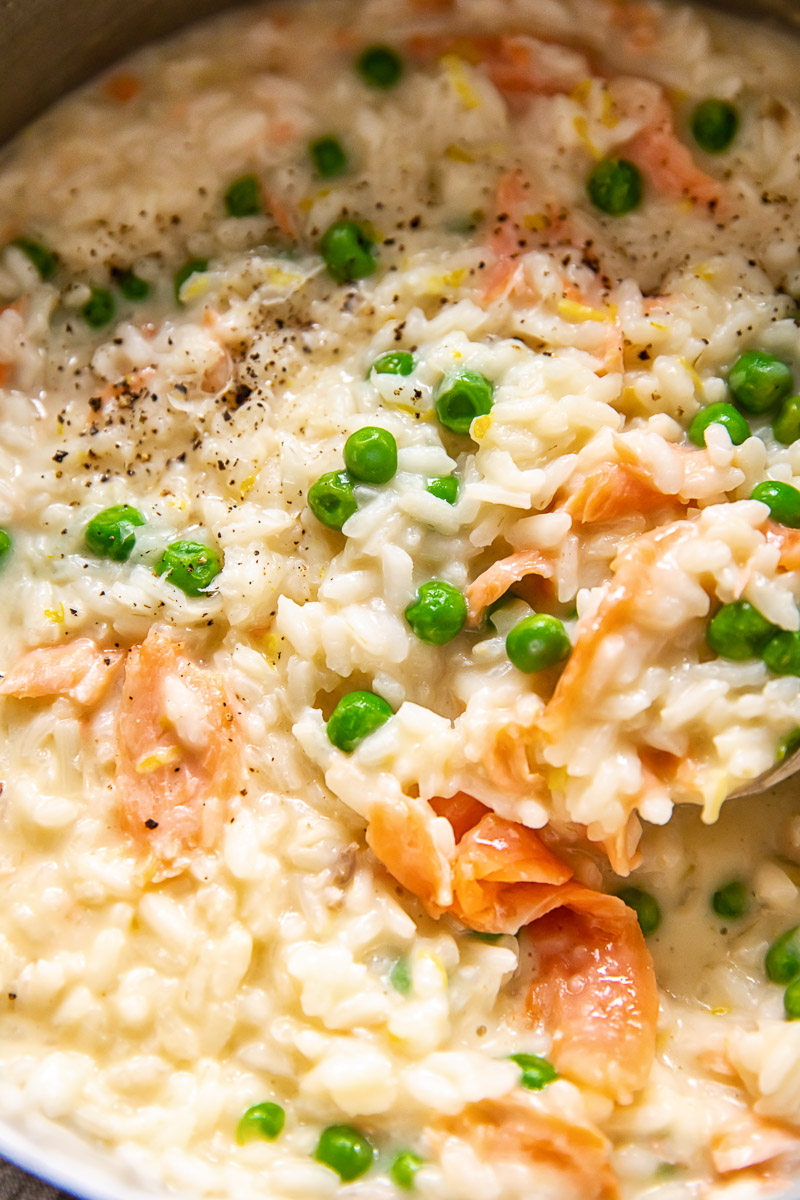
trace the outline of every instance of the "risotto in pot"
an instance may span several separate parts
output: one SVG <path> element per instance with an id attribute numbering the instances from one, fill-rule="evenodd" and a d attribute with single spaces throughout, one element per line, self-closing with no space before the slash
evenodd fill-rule
<path id="1" fill-rule="evenodd" d="M 202 1197 L 383 1200 L 597 1200 L 772 1195 L 800 1172 L 800 814 L 792 787 L 765 797 L 725 799 L 800 747 L 800 318 L 800 96 L 796 48 L 785 35 L 646 0 L 307 0 L 232 14 L 138 55 L 51 111 L 7 149 L 0 167 L 0 977 L 0 1113 L 46 1139 L 55 1122 L 101 1147 L 122 1173 Z"/>

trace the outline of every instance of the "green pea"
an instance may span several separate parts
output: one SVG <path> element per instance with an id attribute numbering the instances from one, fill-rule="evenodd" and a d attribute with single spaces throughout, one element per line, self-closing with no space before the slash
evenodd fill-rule
<path id="1" fill-rule="evenodd" d="M 732 880 L 715 891 L 711 899 L 711 905 L 714 912 L 719 916 L 726 919 L 741 919 L 747 912 L 749 905 L 749 893 L 745 883 L 740 880 Z"/>
<path id="2" fill-rule="evenodd" d="M 781 738 L 778 744 L 776 752 L 776 763 L 780 764 L 799 750 L 800 750 L 800 727 L 792 730 Z"/>
<path id="3" fill-rule="evenodd" d="M 737 109 L 727 101 L 716 98 L 708 98 L 697 104 L 691 114 L 690 124 L 693 137 L 702 150 L 710 154 L 721 154 L 729 148 L 739 128 L 739 115 Z"/>
<path id="4" fill-rule="evenodd" d="M 704 447 L 706 443 L 705 436 L 706 429 L 713 424 L 720 424 L 726 429 L 733 445 L 741 445 L 750 435 L 750 428 L 745 418 L 730 404 L 723 402 L 717 402 L 706 407 L 696 414 L 688 428 L 688 436 L 690 441 L 697 446 Z"/>
<path id="5" fill-rule="evenodd" d="M 205 272 L 208 268 L 208 260 L 200 258 L 194 258 L 187 261 L 176 273 L 174 279 L 174 292 L 176 300 L 180 303 L 183 303 L 180 294 L 183 286 L 193 274 Z"/>
<path id="6" fill-rule="evenodd" d="M 558 1074 L 550 1061 L 544 1057 L 523 1053 L 517 1053 L 510 1056 L 511 1061 L 515 1062 L 522 1070 L 520 1085 L 530 1090 L 542 1090 L 545 1086 L 558 1078 Z"/>
<path id="7" fill-rule="evenodd" d="M 467 604 L 463 595 L 453 586 L 445 581 L 436 580 L 423 584 L 418 590 L 416 600 L 405 609 L 405 618 L 417 638 L 425 643 L 438 646 L 446 644 L 455 638 L 464 626 L 467 616 Z"/>
<path id="8" fill-rule="evenodd" d="M 337 283 L 347 283 L 373 274 L 377 268 L 376 260 L 372 253 L 374 242 L 364 227 L 355 221 L 342 219 L 335 222 L 328 227 L 320 242 L 320 251 L 330 275 Z"/>
<path id="9" fill-rule="evenodd" d="M 389 981 L 396 991 L 404 996 L 410 994 L 412 983 L 412 975 L 409 961 L 407 957 L 403 956 L 396 961 L 389 975 Z"/>
<path id="10" fill-rule="evenodd" d="M 354 691 L 342 697 L 334 709 L 327 723 L 327 735 L 330 742 L 336 747 L 346 753 L 350 753 L 368 736 L 380 727 L 393 716 L 393 709 L 384 699 L 369 691 Z"/>
<path id="11" fill-rule="evenodd" d="M 747 412 L 757 414 L 768 412 L 777 406 L 793 389 L 793 376 L 789 367 L 773 355 L 760 350 L 751 350 L 744 353 L 738 358 L 729 372 L 728 384 L 736 404 Z"/>
<path id="12" fill-rule="evenodd" d="M 356 1129 L 347 1125 L 334 1125 L 325 1129 L 321 1135 L 314 1156 L 316 1160 L 335 1171 L 344 1182 L 349 1182 L 363 1175 L 373 1163 L 375 1151 L 370 1142 Z"/>
<path id="13" fill-rule="evenodd" d="M 788 483 L 779 481 L 770 480 L 757 484 L 751 495 L 751 499 L 760 501 L 768 505 L 772 518 L 780 524 L 795 529 L 800 528 L 800 490 Z"/>
<path id="14" fill-rule="evenodd" d="M 212 582 L 222 569 L 222 562 L 218 553 L 214 548 L 205 544 L 188 540 L 179 540 L 169 544 L 156 564 L 154 570 L 155 575 L 165 575 L 169 581 L 189 596 L 200 596 L 208 591 Z"/>
<path id="15" fill-rule="evenodd" d="M 487 414 L 492 410 L 494 386 L 484 375 L 470 369 L 464 368 L 452 371 L 445 375 L 436 391 L 435 402 L 435 411 L 440 424 L 452 432 L 464 435 L 469 434 L 472 423 L 476 417 Z"/>
<path id="16" fill-rule="evenodd" d="M 226 192 L 224 198 L 225 209 L 228 216 L 235 218 L 242 218 L 260 215 L 263 211 L 260 180 L 253 174 L 247 174 L 238 178 L 231 183 Z"/>
<path id="17" fill-rule="evenodd" d="M 112 268 L 111 275 L 114 282 L 124 297 L 132 302 L 141 302 L 149 296 L 151 289 L 150 284 L 139 276 L 131 269 Z"/>
<path id="18" fill-rule="evenodd" d="M 796 980 L 788 986 L 784 994 L 784 1007 L 787 1019 L 792 1020 L 800 1019 L 800 980 Z"/>
<path id="19" fill-rule="evenodd" d="M 777 984 L 784 985 L 791 983 L 800 976 L 800 926 L 794 926 L 775 939 L 766 952 L 765 961 L 765 971 L 770 981 Z"/>
<path id="20" fill-rule="evenodd" d="M 317 174 L 324 178 L 332 178 L 342 175 L 348 168 L 348 158 L 347 154 L 338 138 L 329 135 L 318 138 L 311 142 L 309 146 L 309 152 Z"/>
<path id="21" fill-rule="evenodd" d="M 454 505 L 457 499 L 459 488 L 459 484 L 457 478 L 452 476 L 438 477 L 429 480 L 426 486 L 426 490 L 431 494 L 445 501 L 449 504 Z"/>
<path id="22" fill-rule="evenodd" d="M 780 629 L 767 643 L 762 653 L 762 657 L 765 664 L 772 673 L 782 676 L 800 676 L 800 633 Z"/>
<path id="23" fill-rule="evenodd" d="M 0 528 L 0 564 L 4 561 L 12 549 L 12 539 L 8 531 L 1 527 Z"/>
<path id="24" fill-rule="evenodd" d="M 319 477 L 310 488 L 308 494 L 308 504 L 315 517 L 323 524 L 332 529 L 341 530 L 344 524 L 357 510 L 352 481 L 346 471 L 327 472 Z"/>
<path id="25" fill-rule="evenodd" d="M 397 444 L 395 438 L 388 430 L 378 427 L 364 426 L 349 436 L 344 447 L 344 459 L 347 470 L 353 477 L 361 481 L 376 484 L 383 484 L 393 478 L 397 470 Z"/>
<path id="26" fill-rule="evenodd" d="M 634 164 L 627 159 L 611 157 L 602 159 L 596 164 L 588 176 L 586 185 L 589 198 L 593 205 L 603 213 L 613 216 L 625 215 L 638 207 L 642 201 L 644 188 L 642 174 Z"/>
<path id="27" fill-rule="evenodd" d="M 389 1175 L 393 1183 L 398 1187 L 404 1190 L 410 1190 L 414 1187 L 416 1174 L 424 1164 L 424 1160 L 418 1155 L 412 1151 L 402 1151 L 396 1156 L 389 1170 Z"/>
<path id="28" fill-rule="evenodd" d="M 712 651 L 722 658 L 740 661 L 760 656 L 776 629 L 761 613 L 746 601 L 739 600 L 723 605 L 709 622 L 706 629 L 706 641 Z"/>
<path id="29" fill-rule="evenodd" d="M 377 44 L 365 48 L 356 61 L 356 69 L 366 84 L 374 88 L 386 90 L 395 86 L 399 83 L 404 71 L 403 61 L 396 51 L 387 45 Z"/>
<path id="30" fill-rule="evenodd" d="M 110 323 L 115 314 L 115 302 L 111 293 L 107 289 L 91 286 L 89 299 L 83 304 L 80 311 L 85 322 L 93 329 L 99 329 Z"/>
<path id="31" fill-rule="evenodd" d="M 571 650 L 571 642 L 563 624 L 558 618 L 545 614 L 534 613 L 518 622 L 507 635 L 505 645 L 508 658 L 516 668 L 526 673 L 534 673 L 556 665 L 567 658 Z"/>
<path id="32" fill-rule="evenodd" d="M 256 1139 L 275 1140 L 282 1133 L 285 1123 L 285 1110 L 278 1104 L 270 1101 L 266 1101 L 248 1108 L 238 1123 L 236 1133 L 236 1140 L 240 1146 Z"/>
<path id="33" fill-rule="evenodd" d="M 128 559 L 134 547 L 136 539 L 135 528 L 145 525 L 145 519 L 140 511 L 128 504 L 118 504 L 103 510 L 90 520 L 85 530 L 85 542 L 90 551 L 98 556 L 122 562 Z"/>
<path id="34" fill-rule="evenodd" d="M 415 365 L 413 355 L 406 351 L 391 351 L 383 354 L 372 364 L 371 370 L 378 374 L 391 374 L 407 376 L 413 372 Z"/>
<path id="35" fill-rule="evenodd" d="M 785 399 L 772 423 L 772 430 L 777 441 L 784 445 L 789 445 L 800 438 L 800 394 Z"/>
<path id="36" fill-rule="evenodd" d="M 43 245 L 27 237 L 22 236 L 13 240 L 11 244 L 24 253 L 35 268 L 42 280 L 46 281 L 53 277 L 59 264 L 58 256 L 52 251 Z"/>
<path id="37" fill-rule="evenodd" d="M 622 889 L 617 893 L 620 899 L 627 905 L 635 911 L 639 925 L 645 937 L 649 936 L 657 930 L 661 922 L 661 911 L 657 899 L 651 894 L 640 888 L 630 886 Z"/>

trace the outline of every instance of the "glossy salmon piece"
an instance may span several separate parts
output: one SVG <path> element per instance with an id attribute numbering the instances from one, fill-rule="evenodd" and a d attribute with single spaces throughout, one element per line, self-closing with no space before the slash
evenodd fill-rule
<path id="1" fill-rule="evenodd" d="M 554 573 L 554 563 L 543 552 L 537 549 L 518 552 L 496 562 L 474 580 L 465 593 L 468 605 L 468 617 L 470 624 L 474 625 L 478 623 L 485 609 L 501 598 L 514 586 L 533 574 L 544 579 L 551 579 Z"/>
<path id="2" fill-rule="evenodd" d="M 526 1019 L 540 1020 L 553 1039 L 552 1058 L 559 1071 L 625 1102 L 648 1078 L 654 1054 L 658 1000 L 653 964 L 634 912 L 616 897 L 597 892 L 572 881 L 572 871 L 531 829 L 507 820 L 461 794 L 449 801 L 433 801 L 442 816 L 451 811 L 456 820 L 447 839 L 432 806 L 412 807 L 406 812 L 392 805 L 377 806 L 370 821 L 366 839 L 378 858 L 401 884 L 417 895 L 434 918 L 448 911 L 466 926 L 479 932 L 520 934 L 520 946 L 530 961 Z M 477 823 L 464 830 L 468 819 L 478 816 Z"/>
<path id="3" fill-rule="evenodd" d="M 410 805 L 405 809 L 389 804 L 376 806 L 370 818 L 366 836 L 367 844 L 395 879 L 420 899 L 431 916 L 438 918 L 452 905 L 452 831 L 446 821 L 440 821 L 428 806 Z"/>
<path id="4" fill-rule="evenodd" d="M 609 1160 L 611 1144 L 593 1125 L 574 1123 L 535 1107 L 534 1101 L 522 1097 L 470 1104 L 455 1117 L 444 1120 L 428 1131 L 432 1142 L 438 1149 L 448 1137 L 460 1138 L 467 1142 L 484 1161 L 507 1160 L 523 1160 L 559 1177 L 559 1194 L 565 1200 L 617 1200 L 619 1194 L 616 1179 Z"/>
<path id="5" fill-rule="evenodd" d="M 122 651 L 116 649 L 103 651 L 90 638 L 80 638 L 63 645 L 37 648 L 22 656 L 6 674 L 0 684 L 0 694 L 21 698 L 41 698 L 59 695 L 67 696 L 86 706 L 94 705 L 104 694 L 123 655 Z"/>
<path id="6" fill-rule="evenodd" d="M 589 474 L 578 488 L 569 497 L 563 507 L 576 522 L 586 524 L 609 522 L 637 513 L 651 513 L 676 502 L 676 496 L 666 494 L 660 491 L 642 469 L 623 463 L 606 462 Z"/>
<path id="7" fill-rule="evenodd" d="M 138 841 L 146 845 L 165 867 L 156 878 L 165 878 L 185 868 L 190 850 L 213 845 L 233 794 L 240 787 L 244 771 L 243 744 L 234 701 L 222 676 L 194 664 L 170 636 L 152 627 L 143 643 L 128 654 L 122 698 L 117 719 L 118 754 L 115 786 L 122 827 Z"/>
<path id="8" fill-rule="evenodd" d="M 445 817 L 452 827 L 456 843 L 491 810 L 475 798 L 467 793 L 459 791 L 450 797 L 433 797 L 428 803 L 437 816 Z"/>
<path id="9" fill-rule="evenodd" d="M 534 831 L 490 812 L 483 816 L 476 825 L 462 836 L 457 845 L 454 864 L 454 914 L 471 928 L 493 933 L 502 932 L 515 933 L 523 925 L 534 919 L 542 905 L 547 906 L 553 895 L 552 888 L 543 885 L 559 885 L 571 878 L 572 870 L 546 847 Z"/>
<path id="10" fill-rule="evenodd" d="M 659 1001 L 653 964 L 634 911 L 621 900 L 571 882 L 560 888 L 560 905 L 521 933 L 519 949 L 534 961 L 527 1003 L 529 1017 L 541 1022 L 553 1038 L 551 1057 L 559 1072 L 625 1103 L 647 1082 L 654 1056 Z"/>

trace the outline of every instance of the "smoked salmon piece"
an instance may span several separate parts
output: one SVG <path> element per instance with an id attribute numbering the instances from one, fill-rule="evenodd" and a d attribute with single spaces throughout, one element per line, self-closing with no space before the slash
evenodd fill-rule
<path id="1" fill-rule="evenodd" d="M 437 816 L 445 817 L 452 827 L 456 843 L 491 810 L 474 797 L 464 792 L 456 792 L 452 797 L 433 797 L 428 803 Z"/>
<path id="2" fill-rule="evenodd" d="M 617 106 L 639 111 L 646 107 L 650 109 L 648 120 L 641 130 L 619 150 L 620 154 L 634 163 L 643 171 L 656 193 L 675 199 L 687 199 L 714 209 L 720 201 L 722 190 L 720 183 L 696 166 L 690 150 L 677 136 L 674 129 L 672 108 L 662 89 L 649 80 L 618 78 L 612 85 Z"/>
<path id="3" fill-rule="evenodd" d="M 578 523 L 589 524 L 608 522 L 637 513 L 651 513 L 676 502 L 676 496 L 662 493 L 642 470 L 624 463 L 608 462 L 589 474 L 576 491 L 571 494 L 563 506 L 566 512 Z"/>
<path id="4" fill-rule="evenodd" d="M 609 1160 L 611 1144 L 593 1125 L 566 1121 L 563 1117 L 542 1111 L 526 1098 L 485 1101 L 468 1106 L 456 1116 L 445 1120 L 428 1131 L 433 1145 L 439 1149 L 449 1137 L 463 1138 L 484 1161 L 507 1160 L 524 1160 L 559 1177 L 559 1194 L 566 1200 L 616 1200 L 619 1194 L 616 1179 Z"/>
<path id="5" fill-rule="evenodd" d="M 367 832 L 368 844 L 394 877 L 418 897 L 433 918 L 449 912 L 469 928 L 486 933 L 516 933 L 522 928 L 520 947 L 530 962 L 526 1018 L 541 1022 L 553 1038 L 552 1058 L 560 1072 L 625 1102 L 647 1081 L 654 1054 L 658 1001 L 653 964 L 634 912 L 616 897 L 594 891 L 572 881 L 572 871 L 532 830 L 489 811 L 461 792 L 450 801 L 434 800 L 430 806 L 376 805 Z M 443 818 L 449 811 L 456 818 L 453 826 Z M 470 818 L 478 818 L 470 828 L 464 828 Z"/>
<path id="6" fill-rule="evenodd" d="M 547 736 L 556 739 L 563 735 L 568 723 L 578 708 L 592 702 L 586 686 L 589 673 L 605 638 L 635 623 L 635 609 L 646 602 L 648 594 L 659 587 L 655 569 L 661 556 L 678 544 L 696 535 L 696 527 L 692 521 L 680 520 L 657 528 L 637 539 L 631 547 L 618 555 L 611 565 L 614 579 L 593 615 L 579 621 L 572 651 L 539 724 L 540 730 Z"/>
<path id="7" fill-rule="evenodd" d="M 635 912 L 617 897 L 600 893 L 571 882 L 560 888 L 559 906 L 520 934 L 520 950 L 536 960 L 527 1000 L 529 1017 L 541 1021 L 552 1037 L 551 1059 L 561 1073 L 626 1103 L 646 1083 L 654 1057 L 658 999 L 654 969 Z"/>
<path id="8" fill-rule="evenodd" d="M 243 743 L 234 702 L 222 676 L 196 665 L 182 653 L 182 645 L 153 627 L 142 644 L 128 654 L 122 698 L 117 719 L 118 753 L 115 786 L 122 827 L 139 842 L 144 843 L 165 866 L 157 878 L 167 878 L 185 868 L 189 851 L 214 844 L 232 794 L 240 787 L 244 768 Z"/>
<path id="9" fill-rule="evenodd" d="M 474 625 L 478 623 L 485 609 L 503 596 L 514 586 L 533 574 L 544 579 L 551 579 L 554 573 L 554 564 L 543 552 L 537 549 L 518 552 L 496 562 L 474 580 L 465 593 L 468 605 L 468 617 L 470 624 Z"/>
<path id="10" fill-rule="evenodd" d="M 406 809 L 387 803 L 376 806 L 371 816 L 366 837 L 367 843 L 373 852 L 398 882 L 419 898 L 432 917 L 437 918 L 447 911 L 452 903 L 452 870 L 450 861 L 452 854 L 453 840 L 452 831 L 447 821 L 437 817 L 429 807 L 410 806 Z"/>
<path id="11" fill-rule="evenodd" d="M 515 932 L 537 914 L 537 909 L 550 903 L 552 889 L 541 885 L 559 885 L 571 878 L 572 870 L 544 845 L 534 831 L 490 812 L 483 816 L 476 825 L 462 836 L 457 846 L 454 864 L 455 915 L 471 928 L 492 932 Z"/>
<path id="12" fill-rule="evenodd" d="M 67 696 L 86 706 L 94 705 L 103 695 L 123 655 L 122 651 L 116 649 L 103 651 L 90 638 L 81 638 L 63 645 L 37 648 L 23 655 L 7 673 L 0 684 L 0 694 L 21 698 L 41 698 L 59 695 Z"/>

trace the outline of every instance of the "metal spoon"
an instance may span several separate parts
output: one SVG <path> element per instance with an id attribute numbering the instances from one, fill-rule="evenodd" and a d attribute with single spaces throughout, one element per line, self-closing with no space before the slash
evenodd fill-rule
<path id="1" fill-rule="evenodd" d="M 788 779 L 800 771 L 800 749 L 782 761 L 747 783 L 743 784 L 728 795 L 727 799 L 758 795 L 763 793 Z"/>

